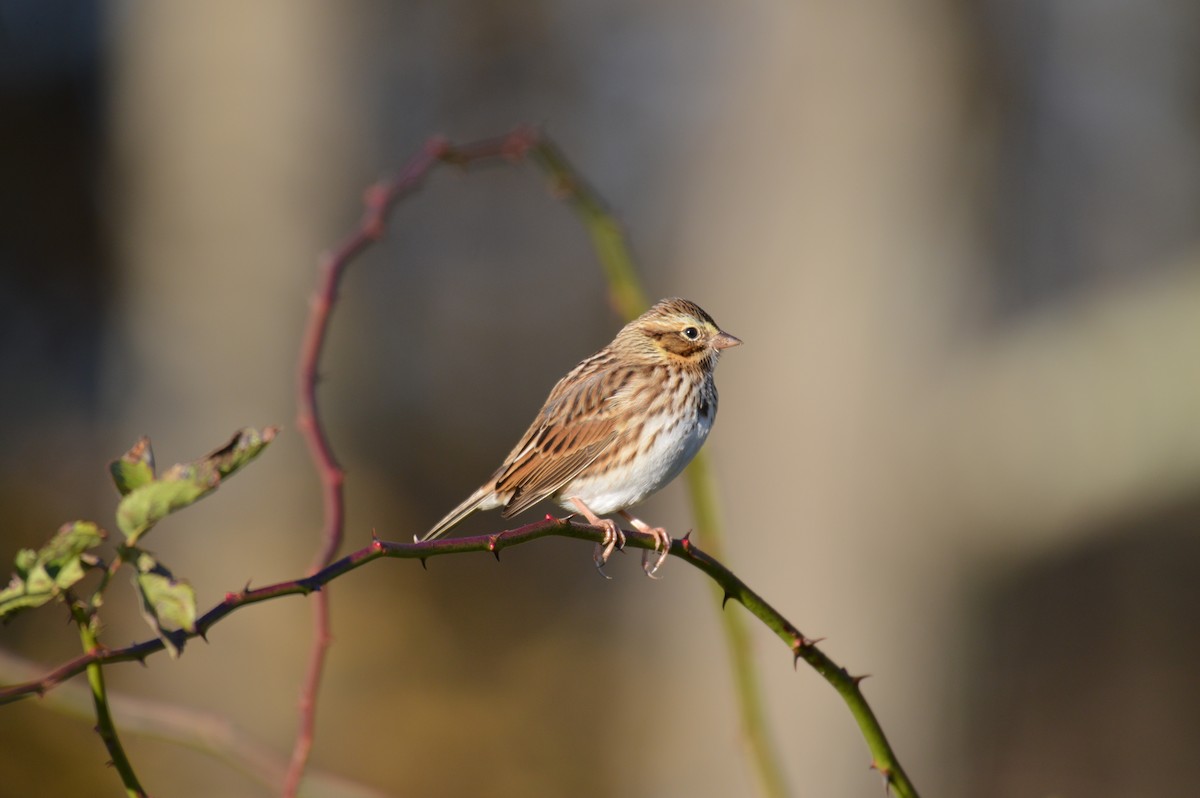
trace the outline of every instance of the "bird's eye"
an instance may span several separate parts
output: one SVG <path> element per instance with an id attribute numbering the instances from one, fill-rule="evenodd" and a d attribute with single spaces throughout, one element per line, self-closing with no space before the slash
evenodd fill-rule
<path id="1" fill-rule="evenodd" d="M 683 334 L 687 339 L 695 341 L 699 336 L 699 330 L 693 326 L 689 326 L 683 330 Z"/>

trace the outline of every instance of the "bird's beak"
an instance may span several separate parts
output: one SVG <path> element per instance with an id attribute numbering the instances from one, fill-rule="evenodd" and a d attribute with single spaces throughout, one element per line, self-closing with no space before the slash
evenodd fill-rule
<path id="1" fill-rule="evenodd" d="M 712 347 L 717 350 L 722 350 L 743 344 L 741 339 L 722 331 L 713 340 Z"/>

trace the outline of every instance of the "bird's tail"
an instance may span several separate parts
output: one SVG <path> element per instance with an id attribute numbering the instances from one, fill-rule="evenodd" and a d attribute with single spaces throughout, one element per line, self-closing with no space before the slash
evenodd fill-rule
<path id="1" fill-rule="evenodd" d="M 444 517 L 420 538 L 422 542 L 438 538 L 450 531 L 474 511 L 482 509 L 491 509 L 500 505 L 495 498 L 492 486 L 488 484 L 481 487 Z"/>

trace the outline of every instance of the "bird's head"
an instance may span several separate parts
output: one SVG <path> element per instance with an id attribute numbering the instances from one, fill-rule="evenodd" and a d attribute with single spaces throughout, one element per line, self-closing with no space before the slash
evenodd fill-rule
<path id="1" fill-rule="evenodd" d="M 650 309 L 626 326 L 617 337 L 617 343 L 623 343 L 656 359 L 710 366 L 714 364 L 720 351 L 741 344 L 742 340 L 721 330 L 709 314 L 693 302 L 679 298 L 668 298 L 655 303 Z"/>

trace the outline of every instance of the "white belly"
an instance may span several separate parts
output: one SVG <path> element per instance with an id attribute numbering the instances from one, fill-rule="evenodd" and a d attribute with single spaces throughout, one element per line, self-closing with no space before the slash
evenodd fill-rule
<path id="1" fill-rule="evenodd" d="M 595 513 L 603 515 L 635 505 L 662 488 L 680 474 L 703 445 L 711 429 L 715 413 L 715 401 L 706 405 L 707 413 L 698 417 L 693 406 L 683 417 L 672 420 L 664 418 L 658 424 L 646 423 L 642 429 L 638 448 L 640 452 L 653 437 L 653 442 L 647 450 L 624 465 L 619 465 L 602 474 L 582 475 L 566 485 L 556 494 L 556 498 L 565 508 L 575 511 L 569 499 L 577 496 Z"/>

